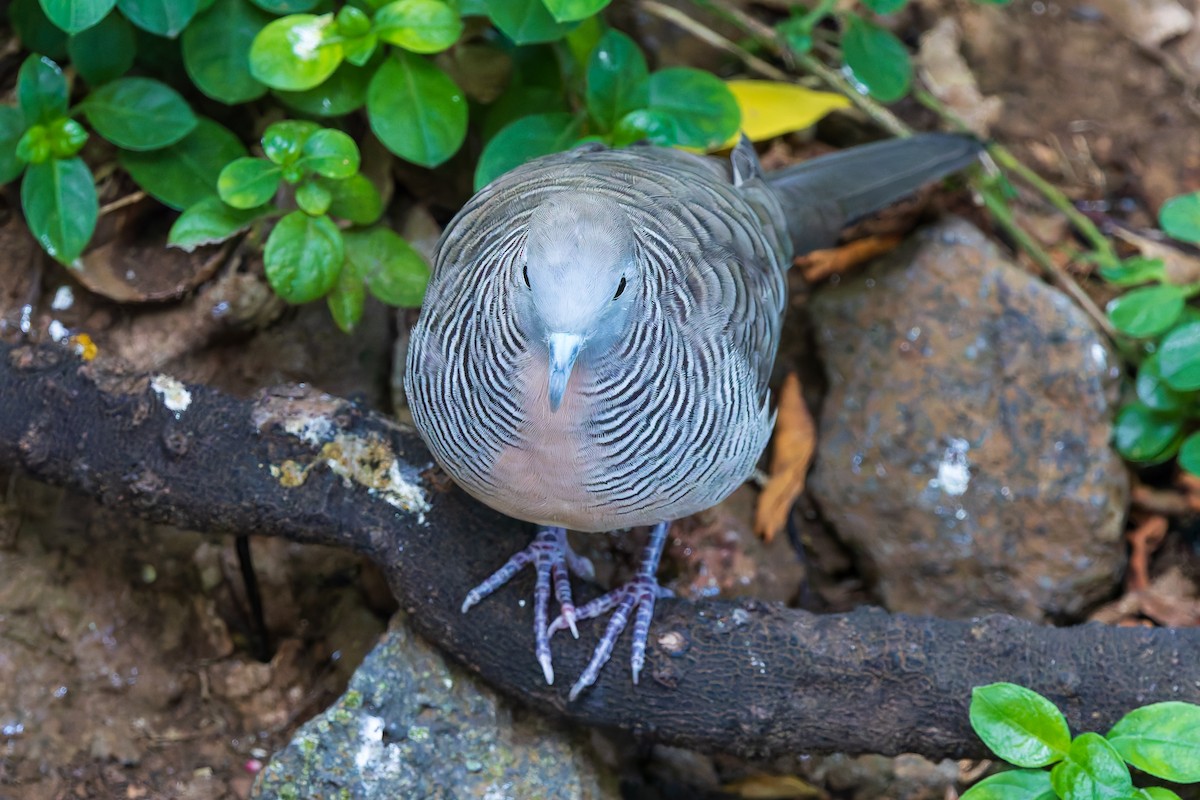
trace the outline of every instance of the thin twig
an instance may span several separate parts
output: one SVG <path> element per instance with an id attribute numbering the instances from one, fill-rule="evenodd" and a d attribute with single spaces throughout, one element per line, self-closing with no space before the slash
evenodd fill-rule
<path id="1" fill-rule="evenodd" d="M 1103 258 L 1113 263 L 1120 260 L 1108 238 L 1102 233 L 1089 218 L 1078 210 L 1066 195 L 1020 161 L 1006 148 L 993 142 L 988 145 L 988 151 L 999 165 L 1012 173 L 1036 190 L 1056 209 L 1065 215 L 1071 223 Z"/>
<path id="2" fill-rule="evenodd" d="M 117 199 L 103 206 L 99 210 L 98 215 L 103 216 L 139 202 L 147 197 L 146 192 L 138 190 Z"/>
<path id="3" fill-rule="evenodd" d="M 1055 262 L 1046 252 L 1016 221 L 1007 203 L 992 190 L 984 187 L 980 193 L 988 210 L 997 224 L 1008 233 L 1041 269 L 1048 280 L 1070 296 L 1093 320 L 1102 331 L 1112 340 L 1117 340 L 1118 335 L 1106 316 L 1066 271 Z"/>
<path id="4" fill-rule="evenodd" d="M 643 0 L 641 5 L 644 10 L 662 19 L 672 23 L 699 39 L 715 47 L 738 57 L 751 70 L 772 80 L 784 82 L 794 82 L 794 78 L 771 64 L 757 57 L 739 45 L 676 9 L 665 5 L 655 0 Z"/>
<path id="5" fill-rule="evenodd" d="M 997 164 L 1011 172 L 1038 192 L 1056 209 L 1063 213 L 1079 232 L 1103 258 L 1114 262 L 1120 261 L 1110 241 L 1087 216 L 1081 213 L 1064 193 L 1017 159 L 1009 149 L 993 141 L 988 144 L 987 150 Z M 929 91 L 917 88 L 913 94 L 915 99 L 930 110 L 959 127 L 965 132 L 972 132 L 964 121 Z"/>

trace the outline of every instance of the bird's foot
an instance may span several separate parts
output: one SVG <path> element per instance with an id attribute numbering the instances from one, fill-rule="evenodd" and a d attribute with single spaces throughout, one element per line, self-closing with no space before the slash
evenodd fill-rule
<path id="1" fill-rule="evenodd" d="M 551 623 L 547 632 L 547 640 L 557 631 L 570 628 L 575 634 L 575 622 L 597 617 L 613 610 L 608 625 L 587 667 L 573 686 L 569 695 L 570 700 L 576 699 L 581 692 L 596 681 L 600 671 L 611 656 L 616 641 L 628 623 L 631 614 L 636 610 L 631 651 L 632 678 L 635 684 L 644 665 L 647 639 L 656 599 L 673 594 L 657 584 L 656 574 L 659 561 L 666 539 L 668 523 L 660 523 L 654 527 L 644 553 L 638 575 L 631 581 L 574 610 L 573 616 L 569 618 L 563 612 Z"/>
<path id="2" fill-rule="evenodd" d="M 578 613 L 573 602 L 569 579 L 569 571 L 588 579 L 595 575 L 590 561 L 574 553 L 567 542 L 565 529 L 560 527 L 539 527 L 534 541 L 526 548 L 516 553 L 498 570 L 469 592 L 462 605 L 463 613 L 505 584 L 526 565 L 533 564 L 536 574 L 534 601 L 535 654 L 542 667 L 547 683 L 552 684 L 554 679 L 549 642 L 548 624 L 551 584 L 560 609 L 556 622 L 563 620 L 562 628 L 569 628 L 574 636 L 578 638 L 576 623 Z"/>

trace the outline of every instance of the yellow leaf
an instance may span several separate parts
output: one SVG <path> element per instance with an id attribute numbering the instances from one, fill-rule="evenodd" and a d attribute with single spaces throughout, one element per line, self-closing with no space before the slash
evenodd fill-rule
<path id="1" fill-rule="evenodd" d="M 832 111 L 851 106 L 850 101 L 844 95 L 811 90 L 792 83 L 760 80 L 730 80 L 725 83 L 737 100 L 742 116 L 742 131 L 753 141 L 762 141 L 787 133 L 808 128 Z M 736 136 L 724 145 L 731 148 L 738 141 Z"/>

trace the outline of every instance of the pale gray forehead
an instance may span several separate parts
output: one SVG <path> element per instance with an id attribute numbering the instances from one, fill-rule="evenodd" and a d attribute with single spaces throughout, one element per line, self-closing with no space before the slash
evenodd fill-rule
<path id="1" fill-rule="evenodd" d="M 564 193 L 550 198 L 536 209 L 530 217 L 527 244 L 527 255 L 531 266 L 557 267 L 562 266 L 569 267 L 570 262 L 581 259 L 593 266 L 618 266 L 633 253 L 633 231 L 628 215 L 619 204 L 609 199 L 583 193 Z"/>

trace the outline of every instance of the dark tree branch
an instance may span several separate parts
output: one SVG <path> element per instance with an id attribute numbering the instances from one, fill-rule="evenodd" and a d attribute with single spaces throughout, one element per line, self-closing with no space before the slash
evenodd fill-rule
<path id="1" fill-rule="evenodd" d="M 604 670 L 599 683 L 574 703 L 565 702 L 566 686 L 545 687 L 532 653 L 531 609 L 516 602 L 531 593 L 528 575 L 464 615 L 458 611 L 464 594 L 531 536 L 531 529 L 475 504 L 427 468 L 431 458 L 415 433 L 339 399 L 292 387 L 245 401 L 199 386 L 190 387 L 191 402 L 174 414 L 148 376 L 126 375 L 98 363 L 84 365 L 61 349 L 0 345 L 0 468 L 16 468 L 149 519 L 192 529 L 260 534 L 351 548 L 372 557 L 386 571 L 394 592 L 421 632 L 495 686 L 530 705 L 584 724 L 622 728 L 654 740 L 706 750 L 761 756 L 799 751 L 915 752 L 938 758 L 984 755 L 968 724 L 966 710 L 972 686 L 999 680 L 1015 681 L 1040 691 L 1064 709 L 1074 730 L 1104 730 L 1130 708 L 1165 699 L 1200 702 L 1200 631 L 1086 626 L 1063 630 L 998 616 L 962 622 L 891 615 L 873 609 L 825 617 L 754 602 L 660 603 L 641 686 L 632 686 L 625 652 Z M 555 660 L 558 675 L 572 677 L 582 669 L 595 637 L 589 624 L 581 642 L 556 637 Z"/>

